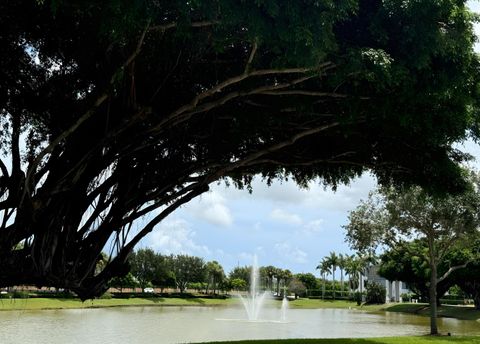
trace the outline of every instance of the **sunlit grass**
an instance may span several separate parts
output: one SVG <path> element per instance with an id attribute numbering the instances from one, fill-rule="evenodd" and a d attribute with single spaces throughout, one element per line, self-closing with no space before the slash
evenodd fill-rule
<path id="1" fill-rule="evenodd" d="M 439 307 L 438 308 L 438 316 L 443 317 L 455 318 L 465 320 L 475 320 L 480 319 L 480 311 L 470 306 L 456 306 L 444 305 Z M 390 312 L 398 312 L 411 313 L 420 315 L 429 316 L 429 309 L 428 304 L 398 304 L 384 309 Z"/>
<path id="2" fill-rule="evenodd" d="M 311 299 L 303 298 L 301 299 L 293 300 L 289 302 L 290 308 L 303 309 L 336 308 L 361 310 L 372 311 L 377 311 L 383 309 L 386 305 L 365 305 L 359 306 L 356 302 L 343 300 L 331 300 Z"/>
<path id="3" fill-rule="evenodd" d="M 274 344 L 278 343 L 287 344 L 446 344 L 450 343 L 465 344 L 480 344 L 480 337 L 459 337 L 437 336 L 417 336 L 415 337 L 401 337 L 379 338 L 359 338 L 337 339 L 293 339 L 281 340 L 277 339 L 273 340 L 255 340 L 239 341 L 217 342 L 208 342 L 208 344 L 224 344 L 228 343 L 243 344 Z"/>
<path id="4" fill-rule="evenodd" d="M 27 299 L 0 299 L 0 310 L 28 310 L 51 309 L 93 308 L 106 307 L 139 306 L 217 306 L 234 304 L 236 300 L 209 299 L 199 298 L 141 298 L 119 299 L 102 299 L 88 300 L 84 302 L 78 299 L 37 298 L 31 298 Z"/>

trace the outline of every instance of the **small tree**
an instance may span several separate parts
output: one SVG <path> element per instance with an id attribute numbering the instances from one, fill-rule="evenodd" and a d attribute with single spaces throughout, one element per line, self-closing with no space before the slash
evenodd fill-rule
<path id="1" fill-rule="evenodd" d="M 133 275 L 139 282 L 139 286 L 143 289 L 149 285 L 155 277 L 156 263 L 157 256 L 153 250 L 147 248 L 145 249 L 140 249 L 132 254 L 129 259 L 131 267 L 131 271 Z"/>
<path id="2" fill-rule="evenodd" d="M 213 262 L 208 262 L 205 267 L 207 276 L 206 291 L 208 294 L 208 289 L 210 285 L 212 286 L 214 295 L 216 293 L 217 285 L 222 282 L 225 277 L 225 274 L 222 266 L 216 261 L 211 261 Z"/>
<path id="3" fill-rule="evenodd" d="M 229 279 L 232 280 L 236 279 L 240 279 L 246 282 L 247 288 L 250 284 L 251 272 L 252 267 L 250 266 L 242 266 L 244 267 L 236 266 L 229 274 Z"/>
<path id="4" fill-rule="evenodd" d="M 176 282 L 177 287 L 181 293 L 184 293 L 187 287 L 190 282 L 204 282 L 206 275 L 206 271 L 205 264 L 202 258 L 186 255 L 177 255 L 172 257 L 173 261 L 173 266 Z"/>
<path id="5" fill-rule="evenodd" d="M 310 290 L 314 290 L 318 288 L 317 284 L 317 280 L 315 276 L 311 273 L 299 273 L 294 276 L 297 280 L 298 280 L 302 282 L 306 289 Z"/>
<path id="6" fill-rule="evenodd" d="M 244 279 L 238 278 L 234 278 L 230 280 L 230 285 L 233 290 L 239 291 L 243 291 L 247 290 L 247 283 Z"/>
<path id="7" fill-rule="evenodd" d="M 173 270 L 173 260 L 172 256 L 166 256 L 158 254 L 157 253 L 155 261 L 154 273 L 152 281 L 152 284 L 161 288 L 161 292 L 163 292 L 164 288 L 175 287 L 175 274 Z"/>
<path id="8" fill-rule="evenodd" d="M 110 287 L 118 288 L 122 293 L 124 287 L 125 288 L 135 288 L 138 284 L 138 283 L 134 276 L 129 272 L 128 274 L 123 277 L 116 277 L 111 280 L 110 281 L 109 286 L 110 284 Z"/>
<path id="9" fill-rule="evenodd" d="M 369 282 L 367 285 L 366 290 L 366 303 L 369 304 L 384 304 L 386 300 L 386 291 L 385 287 L 377 283 L 373 282 Z"/>
<path id="10" fill-rule="evenodd" d="M 307 289 L 303 283 L 299 279 L 295 278 L 293 278 L 288 284 L 287 288 L 290 293 L 294 293 L 296 299 L 299 297 L 305 296 Z"/>
<path id="11" fill-rule="evenodd" d="M 425 242 L 426 250 L 410 253 L 423 256 L 428 263 L 429 269 L 430 333 L 433 335 L 438 334 L 437 320 L 437 284 L 449 276 L 453 271 L 465 267 L 469 261 L 450 267 L 442 276 L 438 276 L 438 267 L 447 255 L 454 243 L 469 245 L 469 236 L 476 232 L 480 222 L 478 212 L 480 201 L 480 195 L 478 191 L 478 178 L 472 174 L 470 188 L 462 194 L 440 198 L 429 195 L 419 187 L 413 187 L 401 191 L 390 188 L 384 188 L 370 194 L 368 200 L 361 203 L 349 216 L 349 224 L 345 227 L 347 231 L 347 239 L 352 247 L 360 251 L 372 251 L 380 244 L 386 245 L 391 248 L 402 247 L 409 249 L 408 240 L 416 238 Z"/>

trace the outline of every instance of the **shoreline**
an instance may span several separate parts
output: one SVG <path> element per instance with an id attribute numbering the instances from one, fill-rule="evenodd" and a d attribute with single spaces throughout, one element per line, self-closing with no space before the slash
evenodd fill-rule
<path id="1" fill-rule="evenodd" d="M 381 337 L 359 338 L 335 338 L 305 339 L 288 339 L 266 340 L 229 341 L 219 342 L 218 341 L 197 343 L 195 344 L 267 344 L 274 344 L 278 343 L 293 344 L 444 344 L 448 343 L 469 344 L 480 344 L 480 337 L 470 336 L 448 336 L 441 335 L 437 336 L 413 336 Z"/>
<path id="2" fill-rule="evenodd" d="M 210 298 L 179 298 L 154 297 L 150 298 L 126 298 L 98 299 L 83 301 L 72 298 L 36 298 L 0 299 L 0 311 L 26 311 L 49 310 L 80 309 L 115 308 L 120 307 L 215 307 L 240 306 L 241 304 L 237 298 L 218 299 Z M 427 304 L 414 304 L 406 303 L 398 304 L 364 305 L 358 306 L 355 302 L 341 301 L 326 301 L 311 299 L 299 299 L 288 302 L 291 309 L 348 309 L 366 312 L 396 312 L 414 314 L 421 316 L 428 316 L 429 309 Z M 480 311 L 468 306 L 450 306 L 447 305 L 439 307 L 439 317 L 452 318 L 461 320 L 480 321 Z M 278 301 L 273 300 L 269 300 L 266 305 L 268 307 L 278 307 Z"/>

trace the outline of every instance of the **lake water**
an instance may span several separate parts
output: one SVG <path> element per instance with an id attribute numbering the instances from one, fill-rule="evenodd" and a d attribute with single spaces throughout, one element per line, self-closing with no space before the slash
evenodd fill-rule
<path id="1" fill-rule="evenodd" d="M 244 320 L 245 314 L 244 309 L 233 307 L 127 307 L 117 308 L 38 311 L 8 311 L 0 312 L 0 344 L 55 344 L 132 343 L 159 343 L 164 344 L 223 340 L 297 338 L 371 337 L 380 336 L 418 335 L 428 333 L 429 318 L 399 313 L 383 313 L 373 314 L 360 311 L 343 309 L 289 309 L 286 322 L 279 322 L 279 310 L 271 308 L 264 310 L 261 317 L 265 322 L 249 322 Z M 439 319 L 439 325 L 442 332 L 450 332 L 454 335 L 480 335 L 480 323 L 475 321 L 462 321 L 454 319 Z"/>

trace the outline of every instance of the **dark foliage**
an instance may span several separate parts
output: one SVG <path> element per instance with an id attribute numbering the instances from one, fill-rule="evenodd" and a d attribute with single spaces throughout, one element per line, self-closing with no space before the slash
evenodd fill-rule
<path id="1" fill-rule="evenodd" d="M 453 141 L 464 138 L 468 129 L 476 129 L 477 60 L 473 52 L 472 15 L 467 12 L 462 1 L 266 1 L 246 2 L 235 0 L 197 1 L 41 0 L 8 0 L 0 2 L 0 143 L 6 158 L 0 162 L 0 285 L 30 284 L 64 287 L 76 292 L 82 299 L 102 294 L 109 280 L 128 271 L 127 259 L 134 246 L 172 211 L 209 189 L 208 185 L 225 177 L 239 187 L 248 186 L 254 175 L 263 175 L 268 183 L 277 178 L 293 178 L 300 186 L 317 177 L 332 188 L 370 169 L 382 184 L 421 184 L 437 192 L 456 191 L 463 185 L 457 164 L 464 157 L 449 147 Z M 112 250 L 101 270 L 95 269 L 105 246 Z"/>

